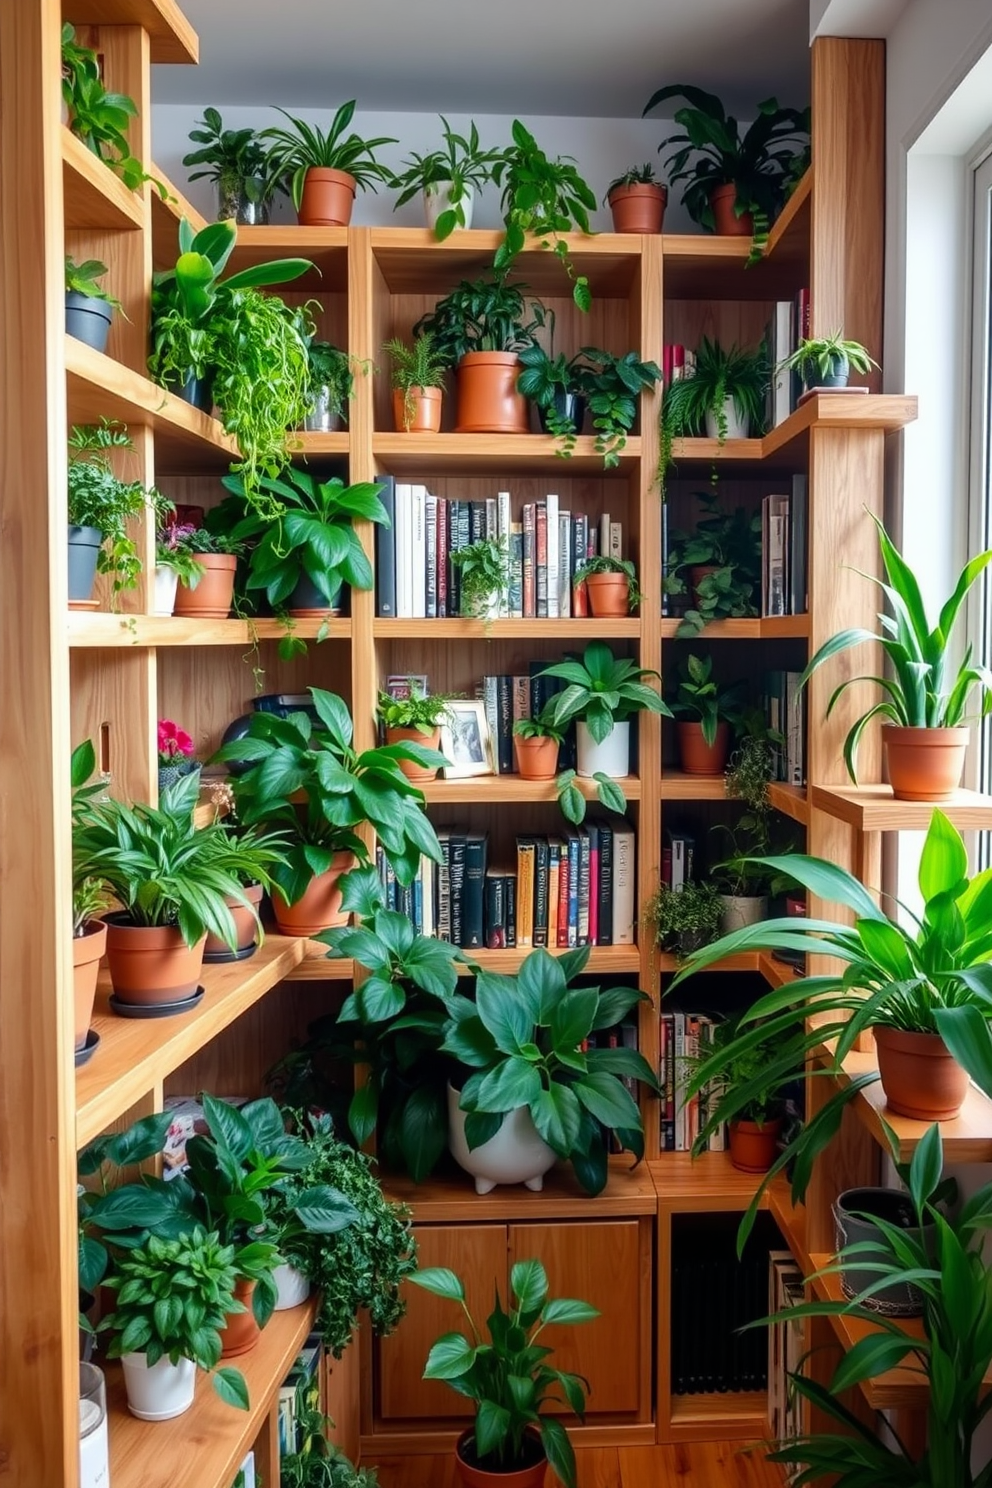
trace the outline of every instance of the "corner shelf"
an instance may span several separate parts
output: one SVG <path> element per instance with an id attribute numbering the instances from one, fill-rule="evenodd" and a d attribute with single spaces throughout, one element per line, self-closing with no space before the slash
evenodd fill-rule
<path id="1" fill-rule="evenodd" d="M 396 476 L 415 476 L 429 466 L 436 477 L 446 471 L 485 474 L 495 481 L 509 475 L 559 475 L 564 480 L 576 475 L 596 475 L 604 479 L 626 478 L 642 455 L 640 435 L 629 435 L 616 467 L 606 470 L 592 435 L 577 436 L 572 457 L 564 458 L 557 453 L 558 443 L 554 436 L 542 434 L 473 434 L 467 433 L 409 434 L 384 431 L 372 434 L 372 451 L 376 460 Z"/>
<path id="2" fill-rule="evenodd" d="M 717 620 L 706 625 L 699 636 L 679 637 L 677 632 L 681 622 L 681 617 L 662 617 L 660 624 L 662 639 L 684 640 L 688 644 L 718 640 L 808 639 L 810 632 L 810 618 L 808 614 L 803 614 Z"/>
<path id="3" fill-rule="evenodd" d="M 62 141 L 64 220 L 66 230 L 135 231 L 145 226 L 145 209 L 143 199 L 129 190 L 111 168 L 77 138 L 66 126 L 62 127 Z"/>
<path id="4" fill-rule="evenodd" d="M 992 796 L 960 788 L 946 801 L 920 802 L 896 800 L 889 785 L 875 784 L 860 786 L 812 786 L 812 807 L 847 823 L 860 833 L 903 831 L 927 831 L 934 810 L 940 810 L 960 830 L 989 830 L 992 826 Z"/>
<path id="5" fill-rule="evenodd" d="M 929 1404 L 930 1392 L 926 1377 L 910 1364 L 905 1364 L 863 1381 L 859 1387 L 869 1405 L 875 1410 L 902 1409 L 925 1410 Z M 841 1312 L 832 1315 L 828 1320 L 845 1352 L 867 1336 L 881 1329 L 862 1319 Z M 844 1297 L 838 1273 L 813 1279 L 811 1289 L 818 1300 L 843 1303 L 850 1300 Z M 886 1321 L 908 1335 L 922 1339 L 924 1335 L 920 1318 L 893 1318 Z M 831 1264 L 833 1257 L 826 1254 L 813 1254 L 810 1258 L 811 1266 L 815 1271 Z M 992 1383 L 991 1374 L 985 1378 L 987 1383 Z"/>
<path id="6" fill-rule="evenodd" d="M 810 806 L 805 787 L 799 787 L 776 781 L 768 784 L 768 798 L 773 807 L 799 824 L 808 825 L 809 821 Z"/>
<path id="7" fill-rule="evenodd" d="M 431 804 L 520 803 L 557 802 L 554 780 L 540 781 L 525 780 L 516 774 L 504 774 L 456 780 L 435 779 L 422 785 L 427 802 Z M 637 777 L 620 777 L 615 782 L 622 790 L 628 802 L 640 800 L 641 795 L 641 780 Z M 576 777 L 573 782 L 587 800 L 597 800 L 597 785 L 595 780 Z"/>
<path id="8" fill-rule="evenodd" d="M 675 439 L 671 456 L 674 463 L 752 463 L 764 461 L 784 453 L 791 460 L 798 460 L 804 453 L 803 445 L 812 429 L 873 429 L 888 433 L 900 429 L 917 418 L 918 399 L 914 396 L 887 394 L 870 394 L 860 397 L 822 393 L 810 399 L 764 436 L 757 438 L 727 440 L 721 445 L 718 440 L 705 438 Z"/>
<path id="9" fill-rule="evenodd" d="M 809 167 L 770 230 L 763 257 L 753 265 L 746 264 L 751 252 L 751 236 L 722 236 L 700 233 L 663 236 L 665 299 L 699 299 L 772 300 L 781 298 L 784 290 L 793 291 L 809 283 L 811 211 L 813 168 Z"/>
<path id="10" fill-rule="evenodd" d="M 733 800 L 727 795 L 725 775 L 713 776 L 687 774 L 677 770 L 664 770 L 661 778 L 659 794 L 661 801 L 696 801 Z"/>
<path id="11" fill-rule="evenodd" d="M 609 946 L 593 946 L 583 975 L 636 975 L 640 969 L 639 951 L 636 945 L 626 944 Z M 483 970 L 504 974 L 514 974 L 534 947 L 516 947 L 504 950 L 473 949 L 463 952 Z M 471 969 L 463 963 L 459 965 L 459 975 L 472 975 Z M 552 948 L 552 954 L 563 952 L 565 948 Z"/>
<path id="12" fill-rule="evenodd" d="M 428 228 L 373 227 L 370 231 L 372 252 L 390 294 L 441 295 L 447 293 L 458 279 L 473 279 L 492 271 L 492 259 L 503 238 L 503 231 L 492 229 L 457 230 L 441 243 Z M 578 273 L 587 275 L 594 298 L 628 296 L 641 270 L 641 240 L 640 235 L 606 233 L 561 235 L 558 241 L 564 243 Z M 526 293 L 571 298 L 571 289 L 560 262 L 539 238 L 529 235 L 524 248 L 515 260 L 508 279 L 526 286 Z"/>
<path id="13" fill-rule="evenodd" d="M 630 1154 L 610 1157 L 608 1182 L 604 1191 L 593 1199 L 580 1187 L 568 1166 L 558 1163 L 547 1173 L 543 1190 L 534 1193 L 521 1185 L 499 1187 L 486 1196 L 475 1193 L 471 1177 L 461 1171 L 429 1178 L 419 1185 L 404 1175 L 383 1174 L 382 1183 L 388 1197 L 410 1205 L 415 1224 L 493 1220 L 524 1220 L 654 1215 L 657 1204 L 656 1188 L 647 1164 L 634 1165 Z"/>

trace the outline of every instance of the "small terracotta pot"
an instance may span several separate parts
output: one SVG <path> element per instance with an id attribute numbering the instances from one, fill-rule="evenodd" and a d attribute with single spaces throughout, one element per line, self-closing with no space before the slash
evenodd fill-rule
<path id="1" fill-rule="evenodd" d="M 922 801 L 940 801 L 950 798 L 960 785 L 970 734 L 968 727 L 942 728 L 907 728 L 894 725 L 882 725 L 882 740 L 885 747 L 889 779 L 896 799 Z"/>
<path id="2" fill-rule="evenodd" d="M 356 866 L 357 860 L 353 854 L 346 852 L 335 853 L 332 868 L 315 876 L 299 900 L 288 906 L 277 888 L 272 893 L 272 906 L 278 928 L 281 934 L 297 937 L 312 937 L 327 928 L 348 924 L 348 913 L 341 910 L 341 891 L 338 885 L 341 877 Z"/>
<path id="3" fill-rule="evenodd" d="M 198 988 L 206 936 L 202 937 L 193 947 L 187 947 L 178 929 L 166 926 L 148 927 L 133 925 L 124 915 L 107 916 L 107 960 L 114 992 L 119 1001 L 140 1006 L 157 1006 L 182 1001 L 194 994 Z"/>
<path id="4" fill-rule="evenodd" d="M 668 195 L 667 187 L 661 184 L 645 183 L 632 184 L 614 187 L 607 197 L 613 220 L 613 230 L 618 233 L 649 234 L 661 234 Z"/>
<path id="5" fill-rule="evenodd" d="M 100 960 L 106 948 L 107 927 L 101 920 L 94 920 L 87 923 L 84 935 L 73 938 L 74 996 L 74 1047 L 77 1052 L 85 1045 L 93 1008 Z"/>
<path id="6" fill-rule="evenodd" d="M 515 353 L 478 351 L 466 353 L 458 363 L 456 433 L 529 433 L 528 400 L 517 390 L 516 383 L 521 364 Z"/>
<path id="7" fill-rule="evenodd" d="M 714 188 L 710 195 L 710 203 L 715 223 L 715 230 L 718 235 L 753 236 L 753 216 L 748 212 L 737 218 L 734 211 L 737 194 L 737 187 L 733 182 Z"/>
<path id="8" fill-rule="evenodd" d="M 745 1172 L 759 1173 L 766 1172 L 772 1165 L 777 1155 L 777 1143 L 781 1128 L 781 1118 L 776 1118 L 760 1125 L 753 1121 L 739 1120 L 729 1122 L 729 1137 L 731 1162 L 734 1167 Z"/>
<path id="9" fill-rule="evenodd" d="M 942 1039 L 936 1034 L 913 1033 L 877 1025 L 874 1030 L 880 1077 L 888 1106 L 897 1114 L 928 1123 L 953 1119 L 958 1114 L 968 1089 L 969 1077 L 949 1052 Z"/>
<path id="10" fill-rule="evenodd" d="M 255 912 L 228 897 L 225 901 L 231 912 L 237 933 L 237 943 L 236 952 L 232 952 L 223 940 L 211 933 L 206 936 L 205 954 L 215 961 L 228 961 L 236 959 L 236 954 L 244 952 L 256 944 L 259 928 L 257 910 L 263 896 L 263 888 L 259 883 L 245 887 L 245 895 L 255 908 Z"/>
<path id="11" fill-rule="evenodd" d="M 174 616 L 203 619 L 208 618 L 223 619 L 228 617 L 232 605 L 237 561 L 233 554 L 198 554 L 196 560 L 205 572 L 194 590 L 182 583 L 178 584 L 173 612 Z"/>
<path id="12" fill-rule="evenodd" d="M 417 387 L 410 388 L 410 417 L 407 423 L 407 404 L 404 392 L 398 388 L 393 390 L 393 407 L 395 428 L 398 432 L 415 433 L 436 433 L 440 431 L 442 410 L 443 389 L 436 387 Z"/>
<path id="13" fill-rule="evenodd" d="M 430 735 L 425 735 L 413 728 L 397 728 L 386 729 L 387 744 L 412 743 L 437 750 L 440 742 L 440 728 L 435 728 Z M 413 761 L 399 759 L 398 764 L 400 769 L 410 781 L 425 782 L 434 780 L 437 774 L 437 769 L 424 767 Z"/>
<path id="14" fill-rule="evenodd" d="M 255 1288 L 255 1282 L 240 1277 L 234 1287 L 235 1298 L 244 1304 L 247 1310 L 243 1313 L 229 1313 L 227 1324 L 219 1332 L 222 1343 L 221 1358 L 229 1358 L 239 1356 L 253 1349 L 259 1340 L 261 1330 L 252 1310 L 252 1298 Z"/>
<path id="15" fill-rule="evenodd" d="M 538 1438 L 533 1449 L 535 1454 L 540 1450 L 540 1458 L 519 1471 L 494 1473 L 475 1466 L 465 1460 L 463 1453 L 473 1434 L 470 1427 L 459 1437 L 455 1451 L 457 1475 L 464 1488 L 542 1488 L 546 1478 L 547 1462 Z"/>
<path id="16" fill-rule="evenodd" d="M 587 591 L 593 617 L 598 618 L 626 618 L 629 612 L 629 591 L 627 575 L 608 571 L 607 573 L 590 574 L 586 580 Z"/>
<path id="17" fill-rule="evenodd" d="M 309 167 L 305 176 L 298 217 L 300 226 L 347 226 L 351 219 L 356 193 L 356 179 L 348 173 L 333 168 Z"/>
<path id="18" fill-rule="evenodd" d="M 519 776 L 523 779 L 541 781 L 554 779 L 557 773 L 559 746 L 557 741 L 548 737 L 522 738 L 515 736 L 513 740 Z"/>
<path id="19" fill-rule="evenodd" d="M 682 769 L 685 774 L 700 776 L 718 776 L 723 774 L 729 750 L 729 726 L 725 721 L 718 722 L 715 740 L 712 745 L 707 744 L 703 736 L 702 724 L 696 721 L 678 722 L 676 728 Z"/>

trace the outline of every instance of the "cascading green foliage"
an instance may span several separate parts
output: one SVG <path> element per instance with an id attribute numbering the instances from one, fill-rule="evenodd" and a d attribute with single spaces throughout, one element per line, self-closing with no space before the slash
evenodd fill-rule
<path id="1" fill-rule="evenodd" d="M 154 520 L 171 508 L 171 503 L 154 488 L 146 489 L 141 482 L 120 480 L 112 466 L 112 450 L 129 451 L 133 449 L 131 437 L 123 425 L 105 420 L 101 424 L 72 428 L 68 443 L 68 525 L 96 528 L 104 535 L 97 562 L 98 572 L 113 575 L 113 602 L 121 591 L 135 587 L 143 570 L 136 544 L 129 531 L 129 523 L 145 518 L 150 511 Z"/>
<path id="2" fill-rule="evenodd" d="M 501 205 L 504 218 L 504 237 L 496 252 L 493 266 L 498 276 L 505 276 L 526 244 L 527 234 L 535 234 L 554 252 L 572 283 L 573 298 L 580 311 L 589 311 L 592 296 L 587 276 L 576 273 L 565 235 L 575 228 L 587 234 L 591 231 L 588 214 L 597 207 L 595 195 L 576 169 L 573 156 L 550 158 L 519 119 L 514 119 L 511 127 L 512 143 L 496 162 L 491 177 L 502 190 Z"/>
<path id="3" fill-rule="evenodd" d="M 133 153 L 127 134 L 138 113 L 135 103 L 128 95 L 108 91 L 102 81 L 97 52 L 77 42 L 74 25 L 64 23 L 61 34 L 62 98 L 68 113 L 68 125 L 72 133 L 110 169 L 119 176 L 128 190 L 137 191 L 145 181 L 152 183 L 163 200 L 168 200 L 168 192 L 163 183 L 146 172 L 141 162 Z"/>

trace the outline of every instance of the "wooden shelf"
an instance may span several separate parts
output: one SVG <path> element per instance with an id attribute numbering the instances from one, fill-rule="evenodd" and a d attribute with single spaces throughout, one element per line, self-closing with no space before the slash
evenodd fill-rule
<path id="1" fill-rule="evenodd" d="M 491 272 L 493 256 L 503 237 L 502 230 L 457 230 L 440 243 L 428 228 L 371 228 L 372 251 L 389 292 L 437 297 L 450 291 L 459 279 L 474 279 Z M 572 234 L 562 235 L 577 272 L 588 277 L 594 298 L 627 297 L 640 271 L 641 243 L 639 235 L 599 233 L 590 235 Z M 571 299 L 571 286 L 559 261 L 538 238 L 531 237 L 515 260 L 509 279 L 527 286 L 525 293 Z"/>
<path id="2" fill-rule="evenodd" d="M 749 267 L 747 261 L 751 251 L 751 237 L 718 236 L 700 232 L 692 234 L 666 234 L 663 241 L 665 299 L 750 300 L 777 300 L 809 284 L 810 237 L 812 173 L 809 169 L 772 226 L 763 258 Z"/>
<path id="3" fill-rule="evenodd" d="M 806 788 L 789 785 L 783 782 L 770 782 L 768 788 L 768 798 L 774 808 L 802 825 L 808 825 L 810 808 Z"/>
<path id="4" fill-rule="evenodd" d="M 293 449 L 298 452 L 302 458 L 313 458 L 321 456 L 348 457 L 350 453 L 350 436 L 346 430 L 325 433 L 301 431 L 293 436 Z"/>
<path id="5" fill-rule="evenodd" d="M 295 1308 L 274 1313 L 254 1349 L 230 1362 L 244 1374 L 251 1407 L 245 1413 L 222 1402 L 210 1379 L 198 1371 L 193 1407 L 181 1419 L 181 1430 L 163 1430 L 161 1423 L 142 1423 L 127 1410 L 123 1372 L 119 1364 L 104 1365 L 107 1377 L 110 1472 L 114 1488 L 229 1488 L 246 1454 L 259 1434 L 273 1399 L 312 1328 L 317 1304 L 315 1299 Z"/>
<path id="6" fill-rule="evenodd" d="M 134 615 L 69 610 L 67 616 L 69 645 L 74 648 L 92 648 L 105 649 L 125 647 L 164 648 L 182 646 L 250 646 L 256 641 L 278 641 L 287 635 L 287 626 L 281 621 L 274 618 L 210 620 L 187 619 L 180 617 Z M 325 640 L 350 641 L 352 634 L 351 618 L 343 617 L 324 622 L 318 619 L 301 619 L 293 622 L 293 634 L 302 639 L 315 640 L 325 624 L 329 627 Z"/>
<path id="7" fill-rule="evenodd" d="M 662 801 L 680 801 L 729 800 L 726 789 L 726 780 L 723 774 L 716 776 L 694 775 L 675 770 L 666 770 L 661 777 L 659 796 Z"/>
<path id="8" fill-rule="evenodd" d="M 771 987 L 778 987 L 786 985 L 791 982 L 800 979 L 801 973 L 786 963 L 778 960 L 767 952 L 758 952 L 758 970 Z"/>
<path id="9" fill-rule="evenodd" d="M 397 476 L 417 475 L 428 470 L 437 476 L 447 473 L 485 473 L 497 480 L 507 475 L 533 474 L 546 477 L 553 489 L 556 481 L 580 475 L 627 479 L 641 455 L 640 435 L 629 435 L 616 467 L 605 469 L 602 456 L 596 452 L 594 435 L 578 436 L 572 456 L 565 459 L 559 454 L 557 440 L 549 434 L 409 434 L 386 431 L 374 433 L 371 448 L 378 464 Z"/>
<path id="10" fill-rule="evenodd" d="M 706 974 L 724 973 L 759 972 L 759 952 L 744 952 L 723 959 L 706 968 Z M 674 972 L 680 970 L 684 963 L 671 952 L 658 951 L 658 969 L 662 972 Z"/>
<path id="11" fill-rule="evenodd" d="M 151 215 L 153 263 L 156 270 L 169 269 L 174 267 L 178 254 L 177 232 L 180 220 L 185 217 L 197 233 L 207 225 L 207 221 L 178 188 L 153 161 L 149 167 L 150 173 L 165 186 L 169 194 L 167 200 L 163 201 L 159 193 L 153 189 L 151 194 L 152 210 Z"/>
<path id="12" fill-rule="evenodd" d="M 806 1210 L 804 1206 L 793 1207 L 788 1181 L 780 1175 L 770 1185 L 765 1196 L 765 1206 L 771 1214 L 788 1245 L 796 1262 L 804 1276 L 808 1276 L 813 1268 L 806 1243 Z"/>
<path id="13" fill-rule="evenodd" d="M 638 974 L 641 967 L 637 945 L 593 946 L 584 975 Z M 505 974 L 512 974 L 518 971 L 522 962 L 531 951 L 533 947 L 519 947 L 505 950 L 473 950 L 464 952 L 484 970 Z M 471 975 L 471 969 L 463 964 L 459 968 L 460 974 Z M 553 955 L 561 948 L 552 948 Z"/>
<path id="14" fill-rule="evenodd" d="M 670 1420 L 672 1427 L 720 1425 L 728 1435 L 741 1435 L 761 1437 L 767 1429 L 768 1402 L 766 1392 L 715 1392 L 690 1395 L 672 1394 Z"/>
<path id="15" fill-rule="evenodd" d="M 442 619 L 405 619 L 377 618 L 372 625 L 375 639 L 485 640 L 498 639 L 537 640 L 555 638 L 563 641 L 598 638 L 610 640 L 641 637 L 641 621 L 635 617 L 624 619 L 567 618 L 563 619 L 502 619 L 486 622 L 479 620 L 458 618 Z"/>
<path id="16" fill-rule="evenodd" d="M 748 1207 L 761 1180 L 761 1175 L 749 1174 L 736 1169 L 731 1162 L 729 1152 L 703 1152 L 697 1159 L 687 1152 L 664 1152 L 648 1160 L 648 1167 L 654 1180 L 660 1207 L 672 1213 L 743 1211 Z"/>
<path id="17" fill-rule="evenodd" d="M 389 1198 L 411 1205 L 415 1224 L 438 1222 L 570 1218 L 603 1218 L 655 1214 L 657 1201 L 655 1187 L 647 1164 L 634 1165 L 630 1155 L 610 1157 L 608 1183 L 602 1194 L 591 1198 L 578 1184 L 569 1166 L 558 1164 L 546 1175 L 543 1191 L 535 1193 L 521 1185 L 501 1185 L 487 1195 L 476 1195 L 472 1178 L 459 1170 L 430 1178 L 418 1185 L 406 1176 L 382 1174 L 383 1186 Z"/>
<path id="18" fill-rule="evenodd" d="M 884 784 L 859 786 L 812 786 L 812 804 L 814 808 L 849 824 L 860 832 L 926 831 L 935 809 L 939 809 L 960 830 L 989 830 L 992 826 L 992 796 L 959 788 L 949 800 L 933 802 L 896 801 L 891 786 Z"/>
<path id="19" fill-rule="evenodd" d="M 762 438 L 729 439 L 721 445 L 718 440 L 705 438 L 675 439 L 671 458 L 675 465 L 698 463 L 747 464 L 769 460 L 778 455 L 788 456 L 789 461 L 802 459 L 811 429 L 876 429 L 886 433 L 898 430 L 916 419 L 918 401 L 915 397 L 890 394 L 855 396 L 824 393 L 810 399 Z"/>
<path id="20" fill-rule="evenodd" d="M 680 617 L 665 617 L 660 621 L 662 639 L 681 639 L 694 644 L 717 640 L 808 639 L 810 632 L 810 619 L 808 614 L 717 620 L 706 625 L 698 637 L 677 637 L 677 631 L 681 621 Z"/>
<path id="21" fill-rule="evenodd" d="M 63 21 L 71 21 L 74 25 L 141 26 L 149 33 L 150 59 L 152 63 L 198 63 L 199 47 L 197 35 L 175 0 L 61 0 Z"/>
<path id="22" fill-rule="evenodd" d="M 314 269 L 285 287 L 291 291 L 324 292 L 343 292 L 347 290 L 349 228 L 302 227 L 296 224 L 239 227 L 236 246 L 225 272 L 234 273 L 280 258 L 291 257 L 308 259 L 315 265 Z"/>
<path id="23" fill-rule="evenodd" d="M 64 218 L 66 230 L 90 229 L 117 231 L 131 231 L 144 228 L 145 211 L 142 199 L 126 187 L 120 177 L 63 125 L 62 142 Z"/>
<path id="24" fill-rule="evenodd" d="M 481 802 L 504 803 L 518 803 L 557 802 L 554 780 L 542 781 L 525 780 L 515 773 L 458 780 L 437 779 L 422 785 L 428 804 L 471 804 Z M 628 802 L 639 800 L 641 796 L 641 780 L 636 777 L 621 777 L 614 782 L 619 786 Z M 597 800 L 597 783 L 593 780 L 576 777 L 574 783 L 587 800 Z"/>
<path id="25" fill-rule="evenodd" d="M 861 1383 L 860 1388 L 867 1402 L 876 1410 L 907 1408 L 925 1409 L 929 1401 L 929 1389 L 925 1376 L 910 1362 Z M 830 1316 L 829 1320 L 845 1352 L 865 1337 L 879 1330 L 870 1323 L 844 1313 Z M 835 1302 L 846 1302 L 841 1286 L 839 1274 L 815 1277 L 812 1283 L 812 1289 L 817 1299 Z M 922 1319 L 888 1319 L 910 1336 L 924 1338 Z M 834 1258 L 825 1254 L 813 1254 L 809 1260 L 814 1271 L 830 1265 Z M 992 1382 L 992 1373 L 986 1378 Z"/>

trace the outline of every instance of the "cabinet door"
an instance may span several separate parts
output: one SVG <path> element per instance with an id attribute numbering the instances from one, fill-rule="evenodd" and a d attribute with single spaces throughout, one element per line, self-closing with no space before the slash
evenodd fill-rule
<path id="1" fill-rule="evenodd" d="M 407 1283 L 405 1290 L 407 1312 L 395 1334 L 380 1341 L 378 1348 L 379 1417 L 384 1420 L 471 1417 L 473 1405 L 442 1382 L 424 1381 L 421 1377 L 431 1344 L 444 1332 L 467 1331 L 467 1320 L 456 1302 L 448 1302 Z M 440 1266 L 452 1268 L 463 1280 L 469 1309 L 477 1319 L 490 1316 L 496 1284 L 504 1297 L 507 1268 L 507 1231 L 505 1225 L 416 1226 L 420 1268 Z"/>
<path id="2" fill-rule="evenodd" d="M 652 1319 L 650 1225 L 633 1220 L 510 1225 L 510 1263 L 538 1257 L 547 1271 L 550 1296 L 580 1299 L 598 1308 L 602 1316 L 589 1323 L 548 1327 L 539 1340 L 555 1350 L 552 1365 L 585 1376 L 590 1386 L 588 1409 L 590 1416 L 621 1415 L 633 1419 L 649 1419 L 651 1386 L 651 1353 L 650 1332 Z"/>

